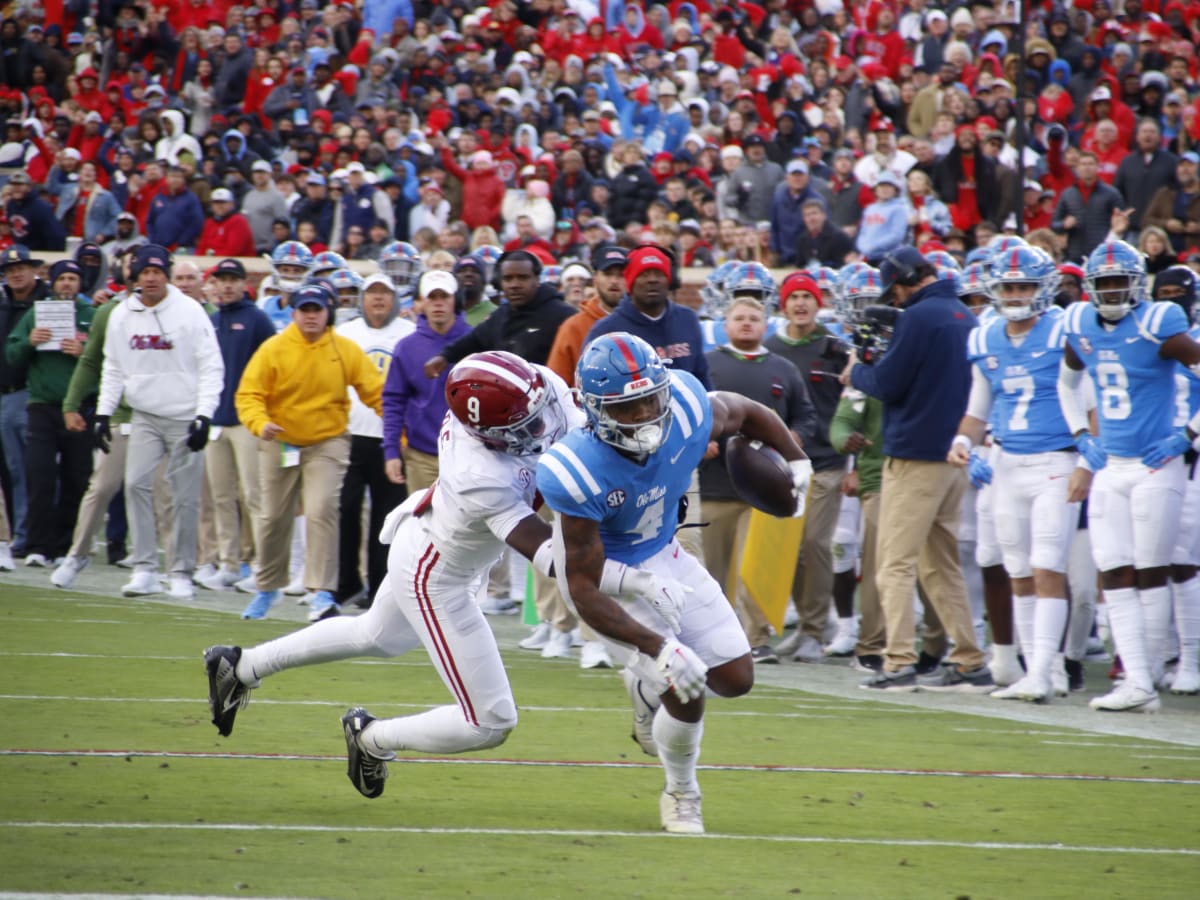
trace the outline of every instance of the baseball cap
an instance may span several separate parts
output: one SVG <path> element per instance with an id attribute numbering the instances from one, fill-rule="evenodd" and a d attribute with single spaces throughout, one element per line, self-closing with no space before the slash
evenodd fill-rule
<path id="1" fill-rule="evenodd" d="M 723 157 L 740 157 L 744 156 L 744 152 L 740 146 L 733 144 L 724 146 L 719 153 Z"/>
<path id="2" fill-rule="evenodd" d="M 888 253 L 884 258 L 879 268 L 882 286 L 881 299 L 886 299 L 891 290 L 900 279 L 921 266 L 930 265 L 923 255 L 913 247 L 903 246 Z"/>
<path id="3" fill-rule="evenodd" d="M 891 185 L 899 190 L 903 186 L 900 178 L 893 172 L 889 170 L 884 170 L 878 175 L 875 186 L 886 184 Z"/>
<path id="4" fill-rule="evenodd" d="M 306 306 L 316 305 L 322 307 L 328 311 L 335 305 L 335 298 L 332 291 L 328 285 L 321 283 L 310 283 L 302 286 L 292 295 L 290 303 L 292 308 L 298 310 Z"/>
<path id="5" fill-rule="evenodd" d="M 212 202 L 228 202 L 230 203 L 235 202 L 235 198 L 233 194 L 229 189 L 223 188 L 219 188 L 213 191 L 210 198 Z"/>
<path id="6" fill-rule="evenodd" d="M 593 251 L 591 259 L 593 270 L 599 272 L 614 267 L 625 268 L 628 262 L 628 252 L 623 248 L 614 244 L 601 244 Z"/>
<path id="7" fill-rule="evenodd" d="M 346 170 L 347 174 L 356 172 L 359 173 L 365 173 L 365 167 L 360 161 L 353 161 L 346 166 Z"/>
<path id="8" fill-rule="evenodd" d="M 171 272 L 171 255 L 164 247 L 154 244 L 145 244 L 136 250 L 130 266 L 130 274 L 133 279 L 137 279 L 144 269 L 152 267 L 159 268 L 169 277 Z"/>
<path id="9" fill-rule="evenodd" d="M 272 172 L 271 164 L 265 160 L 260 160 L 255 161 L 252 165 L 251 170 L 253 172 L 263 171 L 268 172 Z"/>
<path id="10" fill-rule="evenodd" d="M 225 276 L 243 279 L 247 276 L 244 266 L 239 260 L 232 258 L 227 258 L 219 262 L 213 271 L 213 277 L 221 277 Z"/>
<path id="11" fill-rule="evenodd" d="M 1194 164 L 1200 164 L 1200 154 L 1194 151 L 1189 151 L 1180 155 L 1180 162 L 1185 161 Z"/>
<path id="12" fill-rule="evenodd" d="M 742 145 L 745 149 L 754 146 L 765 146 L 765 140 L 760 134 L 751 134 L 743 140 Z"/>
<path id="13" fill-rule="evenodd" d="M 0 270 L 16 264 L 28 264 L 37 267 L 44 265 L 42 260 L 31 257 L 29 248 L 21 244 L 14 244 L 0 253 Z"/>
<path id="14" fill-rule="evenodd" d="M 817 301 L 819 306 L 824 306 L 824 301 L 820 287 L 810 274 L 802 271 L 793 273 L 786 277 L 780 287 L 779 295 L 781 302 L 785 302 L 790 295 L 798 290 L 808 291 Z"/>
<path id="15" fill-rule="evenodd" d="M 625 272 L 625 281 L 628 290 L 632 290 L 632 286 L 640 275 L 647 271 L 658 271 L 670 280 L 672 273 L 671 261 L 662 249 L 653 246 L 639 247 L 629 254 Z"/>
<path id="16" fill-rule="evenodd" d="M 700 233 L 700 224 L 696 219 L 692 218 L 682 220 L 679 224 L 679 228 L 680 232 L 688 232 L 697 235 Z"/>
<path id="17" fill-rule="evenodd" d="M 30 176 L 25 171 L 17 171 L 10 176 L 8 180 L 8 184 L 31 184 Z"/>
<path id="18" fill-rule="evenodd" d="M 1182 105 L 1186 103 L 1186 97 L 1182 94 L 1178 92 L 1172 92 L 1167 94 L 1164 100 L 1164 104 L 1175 104 Z"/>
<path id="19" fill-rule="evenodd" d="M 306 177 L 306 184 L 323 186 L 327 184 L 325 176 L 318 172 L 310 172 Z"/>
<path id="20" fill-rule="evenodd" d="M 570 264 L 563 268 L 559 281 L 565 282 L 568 278 L 581 277 L 589 281 L 592 279 L 592 271 L 582 263 L 576 262 Z"/>
<path id="21" fill-rule="evenodd" d="M 803 160 L 796 159 L 788 162 L 786 168 L 786 174 L 808 174 L 809 170 L 808 164 Z"/>
<path id="22" fill-rule="evenodd" d="M 418 284 L 418 294 L 422 297 L 428 297 L 434 290 L 441 290 L 453 296 L 457 292 L 458 286 L 457 279 L 449 272 L 442 270 L 433 270 L 423 273 Z"/>
<path id="23" fill-rule="evenodd" d="M 78 32 L 71 32 L 67 37 L 66 42 L 68 45 L 81 44 L 84 42 L 84 35 Z"/>
<path id="24" fill-rule="evenodd" d="M 1112 99 L 1112 94 L 1110 89 L 1106 86 L 1100 86 L 1095 89 L 1090 96 L 1090 101 L 1094 102 Z"/>
<path id="25" fill-rule="evenodd" d="M 843 158 L 847 158 L 854 159 L 855 157 L 854 151 L 848 148 L 839 148 L 834 154 L 834 159 Z"/>

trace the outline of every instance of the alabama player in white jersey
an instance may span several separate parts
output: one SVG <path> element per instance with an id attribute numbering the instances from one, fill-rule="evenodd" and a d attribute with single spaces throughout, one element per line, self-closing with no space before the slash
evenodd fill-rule
<path id="1" fill-rule="evenodd" d="M 252 648 L 216 646 L 205 651 L 213 723 L 222 735 L 230 735 L 236 714 L 265 676 L 293 667 L 361 656 L 394 657 L 423 645 L 455 702 L 420 714 L 379 720 L 360 707 L 352 708 L 342 719 L 348 752 L 350 781 L 368 799 L 382 795 L 389 760 L 400 750 L 448 753 L 487 749 L 501 744 L 517 723 L 517 709 L 493 635 L 474 599 L 484 578 L 507 544 L 526 556 L 543 574 L 552 574 L 551 527 L 536 514 L 535 468 L 542 452 L 583 418 L 563 381 L 546 367 L 532 365 L 510 353 L 493 351 L 467 356 L 449 374 L 445 391 L 450 410 L 439 437 L 439 479 L 431 488 L 416 493 L 388 516 L 379 539 L 390 546 L 387 575 L 368 611 L 361 616 L 326 619 L 292 634 Z M 606 588 L 614 594 L 652 597 L 661 604 L 682 593 L 682 587 L 614 563 L 602 573 Z"/>
<path id="2" fill-rule="evenodd" d="M 947 458 L 953 464 L 968 466 L 972 447 L 983 439 L 990 420 L 999 450 L 994 454 L 993 513 L 1006 571 L 1012 580 L 1018 633 L 1030 669 L 1024 678 L 991 694 L 997 698 L 1046 702 L 1052 695 L 1051 668 L 1063 669 L 1059 652 L 1069 613 L 1065 575 L 1068 552 L 1078 516 L 1078 504 L 1091 484 L 1091 472 L 1078 467 L 1073 437 L 1062 417 L 1058 396 L 1058 372 L 1064 346 L 1060 311 L 1052 305 L 1058 279 L 1054 261 L 1040 249 L 1021 245 L 993 256 L 988 282 L 998 316 L 974 329 L 967 341 L 973 379 L 968 408 Z M 1061 692 L 1067 692 L 1064 672 Z"/>
<path id="3" fill-rule="evenodd" d="M 1105 241 L 1092 252 L 1084 268 L 1089 305 L 1074 304 L 1063 319 L 1067 341 L 1058 389 L 1063 414 L 1080 450 L 1096 473 L 1089 499 L 1089 519 L 1094 558 L 1101 575 L 1112 635 L 1126 674 L 1124 682 L 1105 696 L 1094 698 L 1089 705 L 1098 710 L 1152 712 L 1160 706 L 1155 686 L 1161 677 L 1169 629 L 1171 598 L 1167 583 L 1187 479 L 1181 454 L 1192 448 L 1200 426 L 1199 414 L 1182 431 L 1173 426 L 1176 363 L 1196 372 L 1200 365 L 1200 345 L 1187 335 L 1188 319 L 1176 303 L 1149 303 L 1144 259 L 1135 249 L 1120 241 Z M 1085 369 L 1096 383 L 1100 427 L 1099 442 L 1087 437 L 1086 417 L 1078 407 L 1075 387 Z"/>
<path id="4" fill-rule="evenodd" d="M 585 349 L 577 367 L 577 386 L 588 417 L 588 430 L 575 429 L 538 462 L 537 485 L 558 515 L 556 559 L 563 596 L 609 645 L 615 658 L 625 659 L 630 696 L 635 703 L 635 737 L 647 752 L 656 752 L 665 769 L 666 785 L 659 802 L 662 827 L 672 833 L 703 833 L 701 799 L 697 776 L 706 688 L 726 698 L 744 695 L 753 686 L 754 666 L 746 636 L 720 586 L 675 539 L 678 504 L 711 441 L 740 432 L 775 448 L 788 460 L 800 515 L 812 467 L 783 421 L 767 407 L 736 394 L 706 391 L 690 373 L 667 370 L 652 347 L 634 335 L 617 332 L 598 337 Z M 609 597 L 600 573 L 614 559 L 637 572 L 686 583 L 692 592 L 669 614 L 646 603 L 618 604 Z"/>

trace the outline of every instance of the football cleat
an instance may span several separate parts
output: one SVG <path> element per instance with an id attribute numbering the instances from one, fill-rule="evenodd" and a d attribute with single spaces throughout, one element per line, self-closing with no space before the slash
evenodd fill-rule
<path id="1" fill-rule="evenodd" d="M 1193 669 L 1176 669 L 1170 685 L 1171 694 L 1186 695 L 1192 695 L 1200 693 L 1200 673 Z"/>
<path id="2" fill-rule="evenodd" d="M 648 700 L 641 680 L 630 669 L 626 668 L 621 671 L 622 679 L 633 706 L 633 726 L 631 737 L 647 755 L 657 757 L 658 753 L 652 729 L 654 717 L 661 701 L 657 696 L 652 697 L 655 702 Z"/>
<path id="3" fill-rule="evenodd" d="M 664 791 L 660 798 L 660 813 L 663 830 L 669 833 L 680 834 L 704 834 L 704 828 L 701 807 L 701 796 L 699 792 L 672 792 Z"/>
<path id="4" fill-rule="evenodd" d="M 212 714 L 212 723 L 217 727 L 220 734 L 227 737 L 231 734 L 237 712 L 248 704 L 250 692 L 259 682 L 249 685 L 243 683 L 236 674 L 236 666 L 242 654 L 241 647 L 219 646 L 208 647 L 203 656 L 209 683 L 209 703 Z"/>
<path id="5" fill-rule="evenodd" d="M 1008 700 L 1019 700 L 1036 703 L 1045 703 L 1049 701 L 1053 692 L 1050 685 L 1044 680 L 1031 675 L 1027 675 L 1017 681 L 1007 686 L 991 692 L 990 696 L 995 699 Z"/>
<path id="6" fill-rule="evenodd" d="M 1124 711 L 1148 713 L 1157 712 L 1162 705 L 1156 692 L 1152 690 L 1148 691 L 1133 685 L 1126 680 L 1108 694 L 1092 699 L 1089 704 L 1092 709 L 1103 711 Z"/>
<path id="7" fill-rule="evenodd" d="M 347 747 L 348 761 L 348 777 L 359 792 L 369 799 L 377 798 L 383 793 L 386 780 L 388 776 L 387 759 L 372 754 L 362 747 L 361 736 L 366 727 L 376 719 L 363 708 L 356 707 L 349 710 L 341 719 L 343 726 Z M 395 758 L 393 753 L 387 758 Z"/>

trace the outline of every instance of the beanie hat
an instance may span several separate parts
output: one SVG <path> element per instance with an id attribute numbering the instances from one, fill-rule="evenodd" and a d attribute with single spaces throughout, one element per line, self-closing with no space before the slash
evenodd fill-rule
<path id="1" fill-rule="evenodd" d="M 624 274 L 627 290 L 632 291 L 632 287 L 639 275 L 648 270 L 657 270 L 670 280 L 672 276 L 672 267 L 670 258 L 662 249 L 654 246 L 648 246 L 636 249 L 629 254 Z"/>
<path id="2" fill-rule="evenodd" d="M 76 261 L 72 260 L 59 260 L 52 265 L 49 270 L 49 282 L 51 287 L 61 274 L 71 273 L 77 275 L 82 279 L 82 269 Z"/>
<path id="3" fill-rule="evenodd" d="M 136 250 L 130 266 L 130 275 L 132 279 L 136 280 L 144 269 L 150 267 L 156 267 L 162 270 L 170 278 L 172 262 L 170 253 L 164 247 L 154 244 L 145 244 Z"/>
<path id="4" fill-rule="evenodd" d="M 790 295 L 798 290 L 807 291 L 816 299 L 819 307 L 823 307 L 824 303 L 821 289 L 815 280 L 809 273 L 801 271 L 793 273 L 785 278 L 780 289 L 780 300 L 785 303 Z"/>

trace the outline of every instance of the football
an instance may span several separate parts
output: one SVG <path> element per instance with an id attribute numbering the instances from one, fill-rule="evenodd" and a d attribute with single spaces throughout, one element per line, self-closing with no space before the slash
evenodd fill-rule
<path id="1" fill-rule="evenodd" d="M 796 509 L 796 499 L 792 491 L 793 485 L 791 472 L 786 461 L 777 450 L 737 433 L 727 440 L 724 450 L 725 463 L 733 488 L 740 498 L 755 508 L 774 516 L 784 518 L 792 516 Z"/>

